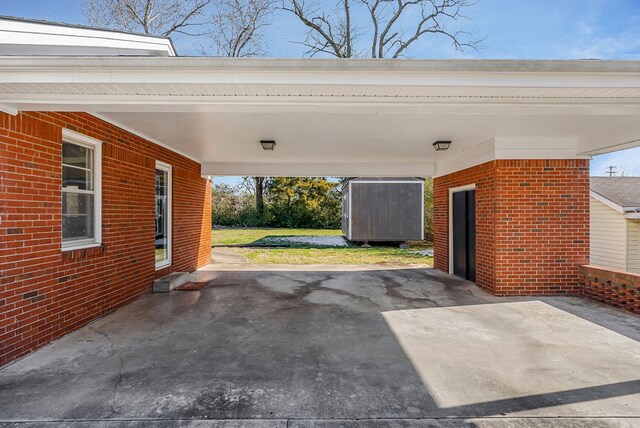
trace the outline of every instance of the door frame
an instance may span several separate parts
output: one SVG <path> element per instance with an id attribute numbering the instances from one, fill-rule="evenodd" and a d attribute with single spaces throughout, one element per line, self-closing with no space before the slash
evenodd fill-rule
<path id="1" fill-rule="evenodd" d="M 449 206 L 448 217 L 448 248 L 449 253 L 448 262 L 448 268 L 449 274 L 454 275 L 453 250 L 453 195 L 454 193 L 472 190 L 476 190 L 476 184 L 474 183 L 472 184 L 450 188 L 449 189 L 449 198 L 448 202 Z"/>
<path id="2" fill-rule="evenodd" d="M 167 203 L 165 207 L 165 214 L 167 218 L 166 243 L 167 250 L 167 258 L 160 262 L 156 262 L 155 266 L 155 270 L 158 270 L 166 268 L 172 265 L 172 227 L 173 201 L 172 203 L 173 192 L 172 188 L 173 184 L 172 174 L 173 170 L 172 165 L 161 161 L 155 160 L 154 178 L 155 176 L 155 170 L 160 170 L 166 172 L 168 177 L 167 184 Z M 154 202 L 155 200 L 155 183 L 154 185 Z"/>

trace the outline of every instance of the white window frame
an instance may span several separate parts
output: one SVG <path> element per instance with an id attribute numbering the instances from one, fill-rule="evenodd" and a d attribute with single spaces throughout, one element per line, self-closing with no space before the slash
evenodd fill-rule
<path id="1" fill-rule="evenodd" d="M 62 133 L 62 141 L 89 148 L 93 150 L 94 154 L 93 182 L 94 184 L 94 238 L 81 240 L 65 241 L 61 239 L 62 243 L 61 246 L 63 251 L 70 251 L 95 247 L 102 245 L 102 141 L 68 129 L 63 128 Z M 65 191 L 61 188 L 61 195 Z"/>
<path id="2" fill-rule="evenodd" d="M 172 210 L 173 206 L 172 199 L 172 165 L 156 160 L 154 172 L 154 178 L 155 176 L 155 169 L 161 170 L 167 172 L 168 179 L 167 182 L 167 206 L 165 207 L 167 220 L 167 228 L 166 232 L 167 238 L 167 259 L 155 263 L 155 269 L 157 270 L 172 266 Z M 155 180 L 154 182 L 154 199 L 155 197 Z"/>
<path id="3" fill-rule="evenodd" d="M 449 274 L 454 275 L 453 250 L 453 194 L 464 191 L 475 190 L 477 185 L 474 183 L 467 185 L 451 188 L 449 188 L 449 208 L 448 223 L 449 225 L 448 230 L 448 234 L 449 268 Z"/>

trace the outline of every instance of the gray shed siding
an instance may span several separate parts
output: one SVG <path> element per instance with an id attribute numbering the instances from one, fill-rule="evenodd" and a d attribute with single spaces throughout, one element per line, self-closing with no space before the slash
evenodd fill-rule
<path id="1" fill-rule="evenodd" d="M 343 190 L 343 234 L 352 241 L 396 241 L 419 240 L 423 239 L 424 226 L 423 221 L 423 181 L 415 179 L 399 180 L 386 182 L 382 179 L 372 180 L 360 180 L 356 179 L 349 182 Z"/>

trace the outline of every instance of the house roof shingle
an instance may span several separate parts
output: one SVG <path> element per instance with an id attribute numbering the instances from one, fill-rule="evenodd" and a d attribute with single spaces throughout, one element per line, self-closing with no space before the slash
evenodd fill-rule
<path id="1" fill-rule="evenodd" d="M 590 185 L 590 189 L 597 194 L 622 207 L 624 211 L 634 211 L 640 209 L 640 177 L 591 177 Z"/>

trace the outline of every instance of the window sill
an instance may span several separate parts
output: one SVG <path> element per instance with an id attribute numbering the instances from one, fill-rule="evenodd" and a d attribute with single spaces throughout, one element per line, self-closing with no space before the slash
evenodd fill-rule
<path id="1" fill-rule="evenodd" d="M 97 242 L 87 242 L 87 240 L 84 240 L 84 243 L 81 243 L 76 245 L 72 245 L 62 246 L 62 250 L 63 252 L 68 251 L 72 251 L 86 249 L 94 248 L 102 246 L 102 244 Z"/>
<path id="2" fill-rule="evenodd" d="M 104 244 L 98 244 L 94 243 L 81 246 L 69 247 L 63 247 L 62 252 L 63 260 L 75 260 L 84 259 L 84 258 L 103 254 L 105 252 L 105 248 Z"/>
<path id="3" fill-rule="evenodd" d="M 171 262 L 164 262 L 166 263 L 156 264 L 155 266 L 155 270 L 157 271 L 171 267 Z"/>

